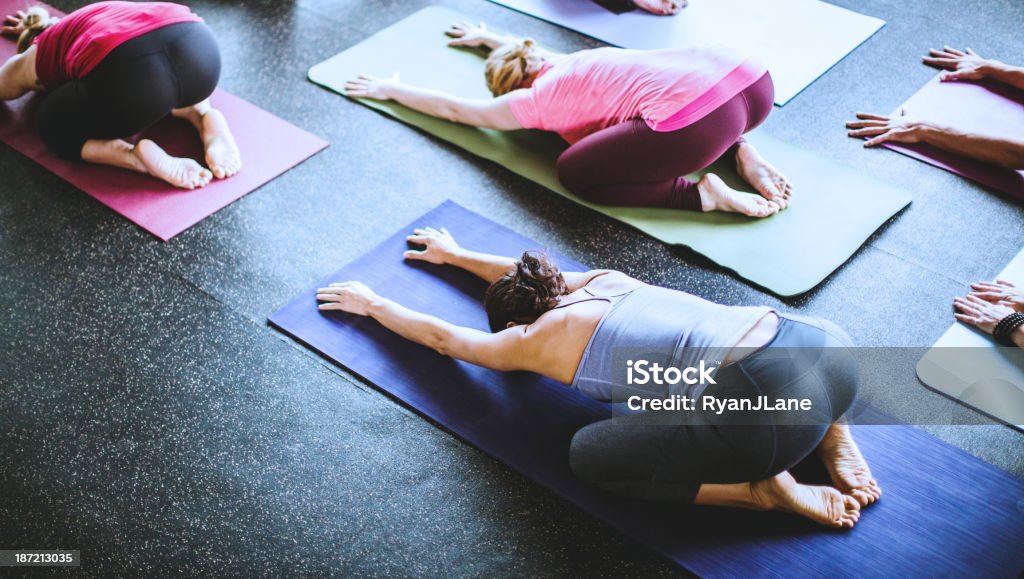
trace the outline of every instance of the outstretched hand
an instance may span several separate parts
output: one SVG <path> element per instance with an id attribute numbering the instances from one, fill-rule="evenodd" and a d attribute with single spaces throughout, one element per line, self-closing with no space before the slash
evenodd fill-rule
<path id="1" fill-rule="evenodd" d="M 489 37 L 489 33 L 484 22 L 476 26 L 466 21 L 453 23 L 451 27 L 444 33 L 453 39 L 448 42 L 448 46 L 453 47 L 459 46 L 472 48 L 484 46 Z"/>
<path id="2" fill-rule="evenodd" d="M 374 291 L 361 282 L 350 281 L 348 282 L 332 283 L 328 288 L 318 288 L 316 296 L 317 300 L 324 303 L 319 304 L 318 309 L 326 311 L 335 310 L 362 316 L 368 316 L 370 308 L 381 299 Z"/>
<path id="3" fill-rule="evenodd" d="M 439 230 L 429 227 L 419 229 L 415 229 L 413 235 L 407 236 L 407 242 L 423 245 L 425 249 L 419 250 L 408 250 L 403 254 L 406 259 L 424 261 L 435 264 L 445 264 L 452 255 L 460 248 L 450 233 L 443 227 Z"/>
<path id="4" fill-rule="evenodd" d="M 390 90 L 400 85 L 399 73 L 395 72 L 390 78 L 385 78 L 377 77 L 365 74 L 361 74 L 358 78 L 347 81 L 345 85 L 345 89 L 346 95 L 352 97 L 367 98 L 384 101 L 392 99 Z"/>
<path id="5" fill-rule="evenodd" d="M 896 116 L 892 117 L 861 112 L 856 115 L 858 120 L 847 122 L 846 126 L 849 130 L 848 137 L 871 137 L 864 143 L 864 147 L 873 147 L 888 142 L 914 143 L 919 142 L 927 126 L 924 122 L 911 120 L 904 116 Z"/>
<path id="6" fill-rule="evenodd" d="M 1003 280 L 998 280 L 994 282 L 979 282 L 971 284 L 972 291 L 970 295 L 976 296 L 988 302 L 1008 307 L 1018 312 L 1024 313 L 1024 290 L 1015 286 L 1013 283 Z"/>
<path id="7" fill-rule="evenodd" d="M 957 320 L 976 327 L 985 333 L 992 334 L 997 324 L 1004 318 L 1015 311 L 1006 306 L 993 303 L 971 294 L 964 298 L 954 298 L 954 316 Z"/>
<path id="8" fill-rule="evenodd" d="M 673 15 L 679 12 L 680 10 L 688 5 L 688 0 L 633 0 L 634 5 L 641 9 L 653 14 L 662 16 Z"/>
<path id="9" fill-rule="evenodd" d="M 982 58 L 970 48 L 962 51 L 946 46 L 942 50 L 930 49 L 929 54 L 922 59 L 925 64 L 945 70 L 940 76 L 941 81 L 970 80 L 980 80 L 986 78 L 991 73 L 994 66 L 998 61 Z"/>
<path id="10" fill-rule="evenodd" d="M 0 31 L 4 36 L 19 36 L 25 29 L 24 21 L 27 15 L 24 11 L 19 10 L 19 11 L 12 15 L 7 16 L 4 21 L 4 25 Z"/>

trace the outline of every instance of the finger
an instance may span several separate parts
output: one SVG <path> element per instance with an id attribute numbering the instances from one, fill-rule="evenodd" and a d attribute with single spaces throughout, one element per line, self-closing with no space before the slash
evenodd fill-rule
<path id="1" fill-rule="evenodd" d="M 343 297 L 337 294 L 329 293 L 318 293 L 316 297 L 318 301 L 325 302 L 339 302 Z"/>
<path id="2" fill-rule="evenodd" d="M 441 233 L 445 236 L 447 237 L 451 237 L 451 235 L 449 231 L 446 228 L 442 227 L 441 229 Z"/>
<path id="3" fill-rule="evenodd" d="M 956 56 L 964 56 L 964 52 L 961 51 L 953 48 L 947 45 L 942 48 L 946 52 Z"/>
<path id="4" fill-rule="evenodd" d="M 945 58 L 923 57 L 922 62 L 930 66 L 947 69 L 956 65 L 956 61 L 951 59 Z"/>
<path id="5" fill-rule="evenodd" d="M 973 326 L 977 326 L 980 321 L 978 318 L 964 314 L 958 313 L 954 313 L 954 318 L 959 321 Z"/>
<path id="6" fill-rule="evenodd" d="M 408 250 L 403 253 L 403 257 L 406 259 L 415 260 L 420 260 L 424 259 L 425 251 Z"/>
<path id="7" fill-rule="evenodd" d="M 1012 283 L 1008 281 L 1000 279 L 997 279 L 995 283 L 1004 286 L 1004 287 L 1015 288 L 1016 286 Z"/>
<path id="8" fill-rule="evenodd" d="M 1003 289 L 1004 285 L 1000 284 L 1000 280 L 998 280 L 995 283 L 986 281 L 976 282 L 972 283 L 970 287 L 977 289 L 985 289 L 990 290 Z"/>
<path id="9" fill-rule="evenodd" d="M 980 292 L 973 292 L 968 295 L 974 295 L 988 302 L 994 302 L 999 301 L 1006 295 L 1000 292 L 984 291 Z"/>
<path id="10" fill-rule="evenodd" d="M 890 131 L 865 141 L 864 146 L 867 147 L 872 147 L 877 146 L 884 143 L 892 141 L 898 141 L 897 135 L 894 131 Z"/>
<path id="11" fill-rule="evenodd" d="M 430 238 L 421 234 L 416 235 L 407 236 L 407 241 L 423 245 L 426 245 Z"/>
<path id="12" fill-rule="evenodd" d="M 962 313 L 975 317 L 980 316 L 981 312 L 975 306 L 968 302 L 962 300 L 954 301 L 954 308 L 958 310 Z"/>
<path id="13" fill-rule="evenodd" d="M 973 56 L 978 56 L 978 55 L 972 48 L 968 47 L 966 49 L 966 53 Z"/>
<path id="14" fill-rule="evenodd" d="M 861 120 L 859 121 L 851 121 L 846 123 L 846 128 L 852 128 L 883 127 L 887 126 L 889 121 L 881 120 Z"/>
<path id="15" fill-rule="evenodd" d="M 852 137 L 868 137 L 880 135 L 886 133 L 889 129 L 885 126 L 880 126 L 878 127 L 868 127 L 861 129 L 849 131 L 848 135 Z"/>
<path id="16" fill-rule="evenodd" d="M 864 112 L 859 112 L 855 114 L 858 119 L 867 120 L 883 120 L 888 121 L 890 117 L 886 116 Z"/>

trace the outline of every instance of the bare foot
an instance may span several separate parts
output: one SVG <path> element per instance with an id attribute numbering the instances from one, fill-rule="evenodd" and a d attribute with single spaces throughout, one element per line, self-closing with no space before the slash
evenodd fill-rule
<path id="1" fill-rule="evenodd" d="M 216 178 L 221 179 L 233 176 L 241 170 L 242 166 L 241 153 L 234 139 L 227 122 L 220 110 L 212 109 L 202 117 L 202 125 L 201 136 L 204 144 L 206 161 L 208 166 Z"/>
<path id="2" fill-rule="evenodd" d="M 639 8 L 656 15 L 673 15 L 688 4 L 688 0 L 633 0 L 633 4 Z"/>
<path id="3" fill-rule="evenodd" d="M 189 190 L 205 186 L 212 180 L 212 173 L 192 159 L 172 157 L 151 140 L 142 139 L 135 146 L 133 152 L 149 174 L 163 180 L 176 187 Z"/>
<path id="4" fill-rule="evenodd" d="M 792 186 L 781 172 L 763 158 L 753 145 L 745 142 L 738 145 L 736 155 L 737 169 L 741 177 L 765 198 L 778 204 L 782 210 L 788 207 L 792 193 Z"/>
<path id="5" fill-rule="evenodd" d="M 766 217 L 776 213 L 781 209 L 779 205 L 758 195 L 737 191 L 729 187 L 718 176 L 711 173 L 706 173 L 697 184 L 701 200 L 702 210 L 706 212 L 715 211 L 734 212 L 753 217 Z"/>
<path id="6" fill-rule="evenodd" d="M 803 516 L 823 525 L 842 528 L 852 528 L 860 517 L 860 506 L 857 500 L 850 496 L 843 494 L 834 488 L 825 486 L 813 486 L 800 484 L 786 471 L 774 477 L 750 484 L 751 497 L 755 505 L 762 510 L 780 510 Z"/>
<path id="7" fill-rule="evenodd" d="M 208 99 L 193 106 L 172 110 L 173 116 L 189 121 L 199 133 L 204 146 L 206 163 L 216 179 L 221 179 L 231 177 L 240 171 L 242 167 L 241 154 L 226 119 L 221 112 L 211 106 Z"/>
<path id="8" fill-rule="evenodd" d="M 882 495 L 881 490 L 877 482 L 873 477 L 869 467 L 852 437 L 846 424 L 837 424 L 830 425 L 825 437 L 818 447 L 817 452 L 825 465 L 835 486 L 842 491 L 851 495 L 863 506 L 871 505 Z"/>

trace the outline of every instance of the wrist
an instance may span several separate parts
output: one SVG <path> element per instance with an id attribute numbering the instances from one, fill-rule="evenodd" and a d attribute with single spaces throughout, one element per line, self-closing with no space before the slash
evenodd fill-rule
<path id="1" fill-rule="evenodd" d="M 979 67 L 979 71 L 984 77 L 998 79 L 1005 73 L 1008 72 L 1009 68 L 1005 63 L 995 60 L 989 60 Z"/>
<path id="2" fill-rule="evenodd" d="M 376 319 L 380 314 L 380 313 L 386 309 L 390 301 L 389 300 L 378 295 L 375 295 L 368 299 L 366 310 L 367 317 L 368 316 Z"/>
<path id="3" fill-rule="evenodd" d="M 1024 327 L 1019 327 L 1012 333 L 1011 338 L 1013 342 L 1017 347 L 1024 348 Z"/>

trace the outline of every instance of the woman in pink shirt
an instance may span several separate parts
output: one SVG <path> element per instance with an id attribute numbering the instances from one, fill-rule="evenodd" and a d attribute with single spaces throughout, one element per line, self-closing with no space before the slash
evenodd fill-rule
<path id="1" fill-rule="evenodd" d="M 45 93 L 38 107 L 38 128 L 45 143 L 63 158 L 120 167 L 149 174 L 179 188 L 192 189 L 208 184 L 213 178 L 227 178 L 241 170 L 241 156 L 224 116 L 210 105 L 208 98 L 216 88 L 220 72 L 220 52 L 210 29 L 189 8 L 173 3 L 97 2 L 57 20 L 37 6 L 6 18 L 3 34 L 17 38 L 17 54 L 0 67 L 0 100 L 14 100 L 33 90 Z M 152 141 L 145 138 L 133 144 L 126 140 L 170 114 L 193 123 L 204 143 L 207 168 L 191 159 L 173 157 Z"/>
<path id="2" fill-rule="evenodd" d="M 492 49 L 485 68 L 485 79 L 494 99 L 469 99 L 399 83 L 396 78 L 384 79 L 364 75 L 347 83 L 348 96 L 393 100 L 418 111 L 467 125 L 501 130 L 538 129 L 559 133 L 571 146 L 558 158 L 557 169 L 562 184 L 575 195 L 592 202 L 609 205 L 662 207 L 687 210 L 735 212 L 754 217 L 766 217 L 788 207 L 792 189 L 786 178 L 741 137 L 764 121 L 773 106 L 774 92 L 771 76 L 760 62 L 711 46 L 652 51 L 599 48 L 561 56 L 547 52 L 532 42 L 498 35 L 481 27 L 458 23 L 449 30 L 452 46 L 483 47 Z M 726 152 L 734 156 L 739 173 L 759 194 L 736 191 L 711 172 L 694 182 L 684 176 L 706 168 Z"/>

